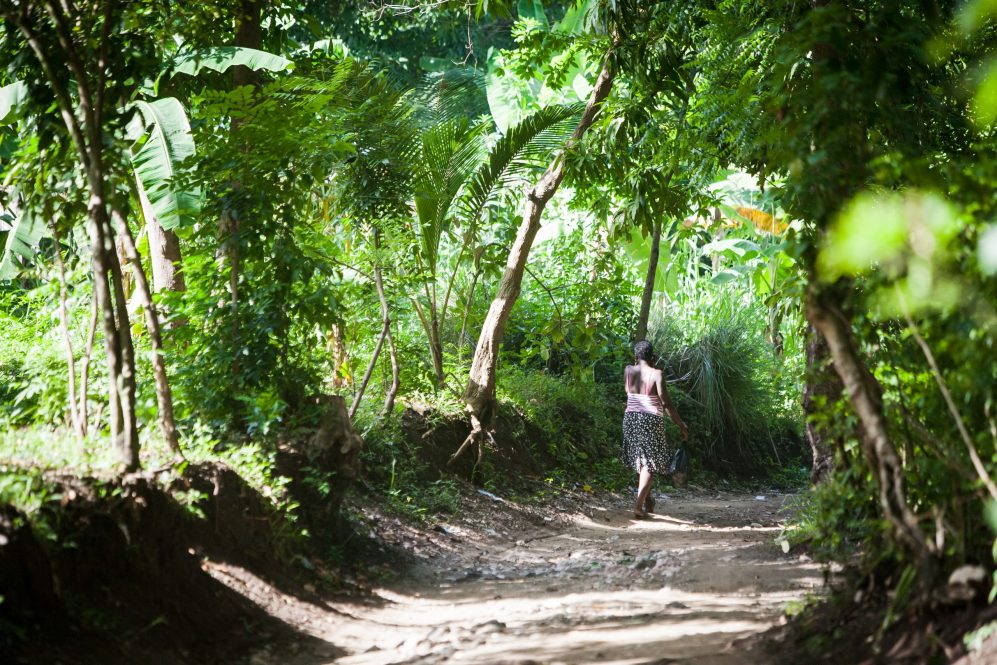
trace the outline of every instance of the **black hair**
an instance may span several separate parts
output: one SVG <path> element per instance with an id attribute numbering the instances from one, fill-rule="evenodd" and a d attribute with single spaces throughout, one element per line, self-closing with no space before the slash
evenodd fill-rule
<path id="1" fill-rule="evenodd" d="M 639 360 L 644 360 L 649 363 L 653 363 L 653 359 L 654 351 L 651 343 L 645 340 L 642 340 L 635 343 L 633 348 L 635 356 Z"/>

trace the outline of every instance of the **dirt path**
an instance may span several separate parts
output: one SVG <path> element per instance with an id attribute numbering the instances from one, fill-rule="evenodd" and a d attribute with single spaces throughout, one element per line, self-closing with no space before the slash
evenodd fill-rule
<path id="1" fill-rule="evenodd" d="M 375 602 L 310 604 L 251 583 L 219 566 L 212 572 L 305 633 L 335 647 L 317 651 L 311 642 L 294 653 L 262 651 L 254 655 L 252 663 L 373 665 L 392 663 L 669 663 L 673 662 L 720 663 L 766 662 L 760 655 L 746 655 L 736 642 L 781 621 L 787 603 L 823 587 L 823 570 L 805 557 L 785 555 L 774 542 L 789 496 L 779 495 L 683 493 L 658 498 L 657 514 L 647 521 L 632 520 L 627 499 L 618 496 L 588 497 L 566 508 L 574 512 L 561 519 L 519 516 L 502 500 L 479 508 L 478 515 L 494 514 L 491 526 L 469 525 L 468 520 L 437 524 L 429 537 L 398 522 L 374 517 L 399 545 L 413 553 L 414 564 L 401 578 L 375 587 Z"/>

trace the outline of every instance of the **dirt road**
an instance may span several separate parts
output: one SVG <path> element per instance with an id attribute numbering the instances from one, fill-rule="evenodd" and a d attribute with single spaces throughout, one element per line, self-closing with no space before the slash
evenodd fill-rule
<path id="1" fill-rule="evenodd" d="M 490 520 L 483 523 L 468 516 L 421 531 L 389 519 L 373 518 L 400 546 L 411 552 L 414 565 L 393 581 L 378 583 L 373 602 L 307 603 L 252 583 L 219 565 L 211 572 L 316 640 L 289 650 L 257 652 L 251 662 L 308 665 L 330 662 L 352 665 L 399 663 L 525 664 L 530 663 L 729 663 L 766 662 L 763 655 L 747 655 L 737 641 L 781 621 L 787 603 L 823 589 L 824 571 L 805 557 L 786 555 L 774 541 L 791 496 L 690 492 L 659 496 L 656 514 L 647 521 L 633 520 L 628 499 L 614 495 L 561 502 L 561 517 L 523 516 L 510 503 L 485 496 L 473 515 Z"/>

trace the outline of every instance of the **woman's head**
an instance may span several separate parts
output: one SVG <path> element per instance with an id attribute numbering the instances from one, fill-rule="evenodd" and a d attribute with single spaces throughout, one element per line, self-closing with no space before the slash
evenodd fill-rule
<path id="1" fill-rule="evenodd" d="M 653 363 L 653 348 L 651 343 L 645 340 L 641 340 L 634 344 L 634 353 L 637 360 L 643 360 L 649 363 Z"/>

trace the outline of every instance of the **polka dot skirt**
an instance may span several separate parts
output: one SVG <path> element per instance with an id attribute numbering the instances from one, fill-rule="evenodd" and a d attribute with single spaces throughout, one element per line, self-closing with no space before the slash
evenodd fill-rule
<path id="1" fill-rule="evenodd" d="M 645 469 L 655 474 L 667 474 L 673 452 L 668 445 L 662 416 L 638 412 L 625 412 L 623 420 L 623 441 L 621 456 L 623 462 L 639 473 Z"/>

